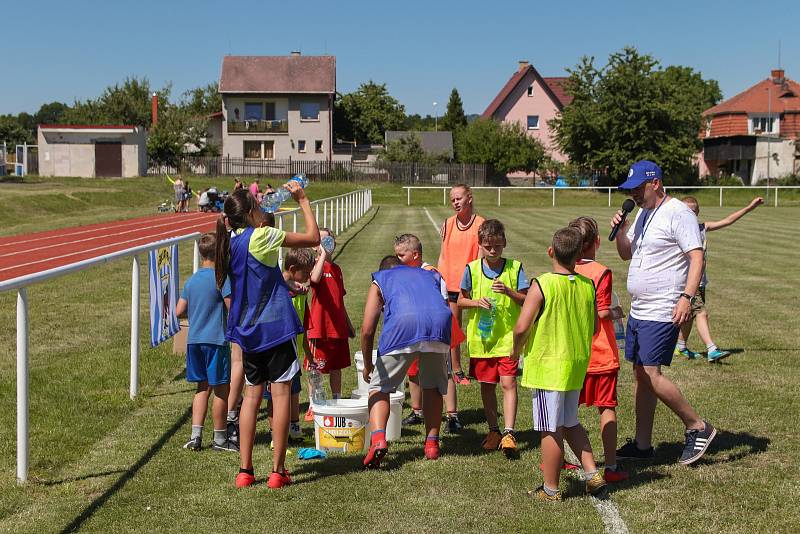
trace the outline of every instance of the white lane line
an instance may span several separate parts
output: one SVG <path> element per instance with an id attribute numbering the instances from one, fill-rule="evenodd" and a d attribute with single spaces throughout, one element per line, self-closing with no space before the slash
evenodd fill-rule
<path id="1" fill-rule="evenodd" d="M 604 525 L 605 534 L 628 534 L 629 532 L 627 525 L 621 517 L 617 508 L 613 501 L 609 498 L 601 500 L 591 496 L 589 498 L 592 504 L 599 514 Z M 581 466 L 580 462 L 571 449 L 564 443 L 565 457 L 567 461 L 576 465 Z M 582 480 L 584 472 L 580 467 L 577 470 Z"/>
<path id="2" fill-rule="evenodd" d="M 69 257 L 88 253 L 134 242 L 156 238 L 160 236 L 164 236 L 168 237 L 176 235 L 176 231 L 186 230 L 194 228 L 197 225 L 193 225 L 182 228 L 177 228 L 170 231 L 155 234 L 151 234 L 137 238 L 117 242 L 89 249 L 85 249 L 78 251 L 58 256 L 54 256 L 39 260 L 22 264 L 16 264 L 4 268 L 0 268 L 0 272 L 38 264 Z M 158 238 L 152 241 L 158 241 Z"/>
<path id="3" fill-rule="evenodd" d="M 441 231 L 440 230 L 440 227 L 435 221 L 431 215 L 427 208 L 423 208 L 423 209 L 429 220 L 434 227 L 437 232 Z"/>
<path id="4" fill-rule="evenodd" d="M 5 243 L 0 243 L 0 248 L 4 247 L 17 246 L 28 243 L 33 243 L 39 241 L 46 241 L 65 237 L 81 235 L 100 232 L 106 232 L 111 229 L 118 229 L 127 227 L 138 228 L 149 228 L 153 226 L 144 227 L 136 225 L 150 224 L 156 222 L 154 218 L 153 220 L 141 220 L 128 222 L 122 221 L 89 229 L 85 229 L 78 231 L 53 234 L 46 236 L 23 240 L 16 240 Z M 165 224 L 171 224 L 177 221 L 184 222 L 189 221 L 202 220 L 206 218 L 208 214 L 196 215 L 198 216 L 191 215 L 187 217 L 172 217 L 167 221 L 164 219 L 158 222 Z"/>
<path id="5" fill-rule="evenodd" d="M 124 231 L 112 233 L 105 233 L 91 237 L 69 241 L 59 242 L 35 248 L 31 248 L 3 254 L 0 254 L 0 258 L 8 257 L 23 254 L 29 254 L 34 251 L 45 250 L 51 248 L 58 248 L 85 242 L 133 233 L 137 233 L 142 231 L 165 227 L 175 227 L 176 221 L 184 224 L 188 222 L 194 224 L 205 219 L 196 218 L 191 220 L 182 219 L 179 221 L 174 220 L 170 222 L 145 226 L 136 227 Z M 51 239 L 56 239 L 61 236 L 51 236 Z M 96 229 L 97 232 L 104 230 L 102 229 Z M 13 245 L 18 245 L 18 242 Z"/>

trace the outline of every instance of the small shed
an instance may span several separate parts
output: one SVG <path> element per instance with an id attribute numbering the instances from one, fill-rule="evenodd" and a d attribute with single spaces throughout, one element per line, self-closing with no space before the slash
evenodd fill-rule
<path id="1" fill-rule="evenodd" d="M 44 176 L 101 177 L 125 177 L 144 176 L 147 172 L 147 132 L 143 127 L 122 125 L 39 125 L 38 132 L 39 160 L 39 175 Z"/>

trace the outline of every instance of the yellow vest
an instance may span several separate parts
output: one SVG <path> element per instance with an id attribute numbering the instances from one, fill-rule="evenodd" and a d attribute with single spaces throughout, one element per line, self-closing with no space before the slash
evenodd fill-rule
<path id="1" fill-rule="evenodd" d="M 493 292 L 491 288 L 493 281 L 483 273 L 482 259 L 477 259 L 468 264 L 470 271 L 472 285 L 471 298 L 475 300 L 485 297 L 495 300 L 496 305 L 494 321 L 490 334 L 487 338 L 482 337 L 479 329 L 480 315 L 490 313 L 482 308 L 470 308 L 467 312 L 466 334 L 469 354 L 473 358 L 502 357 L 511 356 L 513 345 L 513 330 L 522 308 L 508 296 L 503 294 Z M 505 264 L 498 279 L 513 290 L 517 291 L 521 262 L 510 259 L 504 259 Z"/>
<path id="2" fill-rule="evenodd" d="M 524 353 L 525 358 L 521 383 L 524 387 L 556 391 L 581 390 L 590 360 L 595 316 L 595 289 L 591 280 L 581 275 L 546 273 L 535 279 L 541 289 L 544 299 L 540 315 L 532 327 Z"/>

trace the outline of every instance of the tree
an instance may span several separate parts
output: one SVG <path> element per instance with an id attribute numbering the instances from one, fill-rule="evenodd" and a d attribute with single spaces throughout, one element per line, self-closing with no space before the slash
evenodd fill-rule
<path id="1" fill-rule="evenodd" d="M 423 117 L 419 114 L 410 114 L 412 115 L 407 115 L 404 121 L 402 129 L 408 131 L 432 131 L 435 129 L 436 121 L 435 117 L 428 114 Z"/>
<path id="2" fill-rule="evenodd" d="M 198 115 L 189 108 L 173 105 L 162 106 L 157 124 L 149 132 L 147 143 L 148 157 L 157 164 L 176 166 L 181 155 L 185 153 L 187 147 L 191 147 L 193 156 L 218 155 L 218 147 L 207 143 L 209 121 L 206 116 Z"/>
<path id="3" fill-rule="evenodd" d="M 442 130 L 454 132 L 467 125 L 467 120 L 464 112 L 461 98 L 456 88 L 453 88 L 448 102 L 446 112 L 442 119 Z"/>
<path id="4" fill-rule="evenodd" d="M 717 82 L 705 79 L 689 67 L 668 67 L 663 70 L 652 56 L 640 54 L 634 47 L 627 47 L 611 55 L 606 66 L 600 69 L 594 66 L 594 58 L 584 57 L 570 73 L 566 89 L 574 99 L 550 124 L 554 131 L 554 137 L 560 149 L 569 156 L 570 162 L 585 170 L 605 170 L 617 183 L 623 179 L 632 162 L 641 159 L 650 159 L 659 163 L 667 177 L 678 178 L 690 172 L 692 157 L 702 148 L 698 135 L 702 125 L 702 111 L 712 106 L 722 98 Z"/>
<path id="5" fill-rule="evenodd" d="M 501 123 L 491 119 L 478 119 L 461 129 L 456 136 L 456 152 L 461 162 L 490 164 L 499 175 L 505 175 L 509 173 L 521 171 L 530 172 L 536 171 L 545 160 L 545 150 L 541 143 L 529 136 L 519 123 Z"/>
<path id="6" fill-rule="evenodd" d="M 19 121 L 17 116 L 11 115 L 2 115 L 0 118 L 0 144 L 4 141 L 8 144 L 9 151 L 13 151 L 15 145 L 26 143 L 33 144 L 35 141 L 30 129 L 24 127 Z"/>
<path id="7" fill-rule="evenodd" d="M 182 106 L 189 112 L 199 116 L 207 116 L 222 111 L 222 98 L 218 90 L 218 85 L 215 83 L 210 83 L 205 86 L 200 87 L 186 91 L 182 96 Z"/>
<path id="8" fill-rule="evenodd" d="M 52 103 L 43 104 L 34 116 L 36 125 L 43 124 L 57 124 L 61 122 L 65 114 L 69 108 L 66 104 L 59 102 L 50 102 Z"/>
<path id="9" fill-rule="evenodd" d="M 94 100 L 90 99 L 84 102 L 77 101 L 64 115 L 65 122 L 80 124 L 119 124 L 139 126 L 150 128 L 152 120 L 151 113 L 151 104 L 152 90 L 148 78 L 139 79 L 131 77 L 126 79 L 121 86 L 117 84 L 107 87 L 101 96 Z M 172 87 L 168 85 L 157 92 L 160 110 L 169 107 L 169 97 Z"/>
<path id="10" fill-rule="evenodd" d="M 405 118 L 404 107 L 394 98 L 389 94 L 385 84 L 379 84 L 371 81 L 362 84 L 355 92 L 338 97 L 337 107 L 339 111 L 334 117 L 334 128 L 338 137 L 364 144 L 369 143 L 380 144 L 384 143 L 384 134 L 386 130 L 399 130 L 403 125 Z"/>

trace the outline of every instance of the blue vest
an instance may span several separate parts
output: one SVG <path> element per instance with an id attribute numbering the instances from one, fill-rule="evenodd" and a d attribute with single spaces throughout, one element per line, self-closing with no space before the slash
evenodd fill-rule
<path id="1" fill-rule="evenodd" d="M 287 285 L 278 266 L 266 266 L 249 253 L 249 243 L 254 229 L 248 227 L 245 231 L 238 235 L 231 235 L 230 258 L 231 305 L 225 338 L 240 345 L 245 352 L 261 352 L 294 338 L 304 330 L 294 309 Z"/>
<path id="2" fill-rule="evenodd" d="M 451 338 L 452 314 L 441 293 L 440 284 L 440 274 L 416 267 L 398 266 L 393 268 L 373 273 L 372 277 L 380 289 L 384 300 L 384 315 L 383 326 L 378 345 L 379 356 L 423 341 L 437 341 L 449 345 Z"/>

